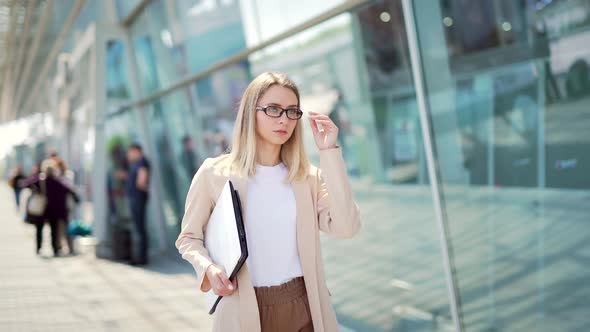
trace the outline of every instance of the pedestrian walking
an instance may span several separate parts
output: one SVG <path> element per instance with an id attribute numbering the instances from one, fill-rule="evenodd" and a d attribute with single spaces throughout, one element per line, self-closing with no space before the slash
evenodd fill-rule
<path id="1" fill-rule="evenodd" d="M 51 231 L 52 248 L 55 256 L 60 256 L 60 239 L 59 224 L 68 217 L 67 202 L 67 196 L 71 194 L 75 202 L 79 202 L 79 196 L 72 187 L 58 176 L 59 172 L 59 165 L 52 159 L 47 159 L 41 163 L 41 173 L 23 181 L 23 187 L 29 187 L 33 192 L 45 196 L 45 202 L 43 212 L 38 215 L 32 216 L 28 216 L 36 226 L 36 251 L 39 255 L 42 245 L 42 237 L 44 225 L 49 224 Z"/>

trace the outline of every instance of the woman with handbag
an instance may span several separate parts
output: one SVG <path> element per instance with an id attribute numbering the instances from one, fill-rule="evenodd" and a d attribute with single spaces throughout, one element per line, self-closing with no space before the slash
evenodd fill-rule
<path id="1" fill-rule="evenodd" d="M 40 192 L 40 188 L 34 185 L 27 186 L 31 191 L 25 202 L 25 211 L 24 220 L 26 223 L 34 225 L 40 221 L 42 221 L 42 215 L 35 215 L 29 213 L 29 207 L 35 203 L 30 203 L 35 200 L 37 196 L 43 196 Z M 28 176 L 21 184 L 23 188 L 27 188 L 24 184 L 29 182 L 33 179 L 37 178 L 40 174 L 41 164 L 36 162 L 33 166 Z M 32 209 L 35 210 L 35 208 Z"/>
<path id="2" fill-rule="evenodd" d="M 336 145 L 338 129 L 328 116 L 312 112 L 308 113 L 309 122 L 320 157 L 321 170 L 309 163 L 303 147 L 303 125 L 299 94 L 296 85 L 285 74 L 267 72 L 251 81 L 242 98 L 235 123 L 232 148 L 229 154 L 206 160 L 195 175 L 188 193 L 182 227 L 176 245 L 185 260 L 189 261 L 197 271 L 199 289 L 205 292 L 213 289 L 215 294 L 223 296 L 214 314 L 213 330 L 227 332 L 288 331 L 338 331 L 338 325 L 326 284 L 319 239 L 320 231 L 339 237 L 348 238 L 356 234 L 360 227 L 359 209 L 350 186 L 340 148 Z M 233 283 L 229 281 L 225 271 L 211 260 L 203 241 L 211 211 L 227 180 L 231 180 L 241 199 L 249 255 Z"/>
<path id="3" fill-rule="evenodd" d="M 27 207 L 27 218 L 31 218 L 37 229 L 36 240 L 36 251 L 38 255 L 42 246 L 42 236 L 45 223 L 49 224 L 51 228 L 51 237 L 54 256 L 60 256 L 60 244 L 59 223 L 64 221 L 68 214 L 66 198 L 71 194 L 75 201 L 79 203 L 79 197 L 73 188 L 67 183 L 57 176 L 58 172 L 58 165 L 53 159 L 47 159 L 41 163 L 41 173 L 28 179 L 23 182 L 23 187 L 27 187 L 31 189 L 33 193 Z"/>

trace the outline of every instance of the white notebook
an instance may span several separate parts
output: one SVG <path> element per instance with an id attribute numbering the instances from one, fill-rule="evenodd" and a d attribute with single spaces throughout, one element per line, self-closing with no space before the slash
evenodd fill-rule
<path id="1" fill-rule="evenodd" d="M 210 217 L 206 230 L 204 243 L 213 262 L 217 265 L 223 267 L 232 282 L 236 277 L 237 273 L 246 260 L 248 254 L 240 201 L 238 193 L 233 187 L 233 184 L 228 179 L 218 199 Z M 207 306 L 210 314 L 214 314 L 217 303 L 222 299 L 211 290 L 206 295 Z"/>

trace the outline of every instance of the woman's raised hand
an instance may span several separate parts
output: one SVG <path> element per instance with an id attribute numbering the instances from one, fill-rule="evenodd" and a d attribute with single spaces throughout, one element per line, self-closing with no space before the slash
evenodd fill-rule
<path id="1" fill-rule="evenodd" d="M 315 142 L 317 146 L 320 150 L 335 148 L 338 135 L 338 128 L 331 119 L 327 116 L 319 113 L 313 112 L 308 112 L 309 116 L 309 119 L 313 134 Z M 318 124 L 321 125 L 322 129 L 319 129 Z"/>

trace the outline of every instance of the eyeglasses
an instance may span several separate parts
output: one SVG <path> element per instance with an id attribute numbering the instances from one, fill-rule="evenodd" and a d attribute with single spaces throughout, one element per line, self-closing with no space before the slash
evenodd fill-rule
<path id="1" fill-rule="evenodd" d="M 288 118 L 294 120 L 300 119 L 304 113 L 300 109 L 294 108 L 283 109 L 283 108 L 276 106 L 267 106 L 263 107 L 259 105 L 256 110 L 264 112 L 267 116 L 275 118 L 279 118 L 286 112 Z"/>

